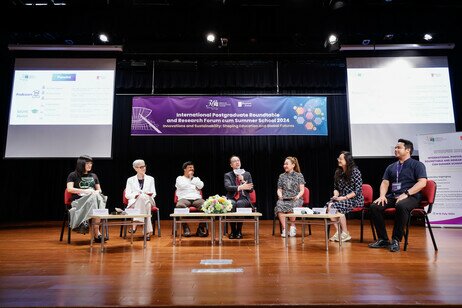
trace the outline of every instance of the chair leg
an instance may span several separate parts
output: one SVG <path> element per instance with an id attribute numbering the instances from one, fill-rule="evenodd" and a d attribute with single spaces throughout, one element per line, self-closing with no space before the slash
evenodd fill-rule
<path id="1" fill-rule="evenodd" d="M 155 235 L 156 223 L 156 219 L 155 221 L 154 216 L 151 216 L 151 223 L 153 227 L 153 235 Z"/>
<path id="2" fill-rule="evenodd" d="M 274 216 L 273 219 L 272 234 L 274 237 L 275 233 L 275 220 L 276 216 Z"/>
<path id="3" fill-rule="evenodd" d="M 70 222 L 68 219 L 67 223 L 68 231 L 68 241 L 67 241 L 69 245 L 71 242 L 71 233 Z"/>
<path id="4" fill-rule="evenodd" d="M 373 236 L 374 241 L 377 241 L 377 238 L 374 226 L 372 219 L 370 219 L 370 223 L 371 229 Z"/>
<path id="5" fill-rule="evenodd" d="M 361 244 L 363 242 L 364 222 L 364 210 L 365 209 L 361 210 L 361 217 L 360 232 L 360 240 Z"/>
<path id="6" fill-rule="evenodd" d="M 64 214 L 62 226 L 60 236 L 60 241 L 64 240 L 63 239 L 64 231 L 67 220 L 67 213 L 65 212 Z"/>
<path id="7" fill-rule="evenodd" d="M 161 233 L 160 218 L 160 212 L 161 211 L 157 210 L 157 223 L 158 233 L 158 237 L 161 237 Z"/>
<path id="8" fill-rule="evenodd" d="M 429 230 L 429 232 L 431 236 L 432 241 L 435 251 L 439 251 L 438 250 L 434 236 L 432 230 L 431 225 L 429 219 L 427 215 L 425 215 L 425 219 Z"/>
<path id="9" fill-rule="evenodd" d="M 309 235 L 312 235 L 311 226 L 311 224 L 308 225 L 309 231 Z"/>
<path id="10" fill-rule="evenodd" d="M 408 244 L 409 228 L 411 219 L 411 215 L 410 214 L 406 224 L 406 228 L 404 236 L 405 240 L 404 246 L 403 250 L 406 251 L 407 249 Z"/>

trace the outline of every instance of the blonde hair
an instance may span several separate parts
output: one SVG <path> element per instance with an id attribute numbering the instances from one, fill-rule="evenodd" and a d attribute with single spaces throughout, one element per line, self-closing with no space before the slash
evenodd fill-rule
<path id="1" fill-rule="evenodd" d="M 290 157 L 286 157 L 286 160 L 293 162 L 291 163 L 295 165 L 294 170 L 295 171 L 299 173 L 301 173 L 300 167 L 298 161 L 299 160 L 295 157 L 289 156 Z"/>

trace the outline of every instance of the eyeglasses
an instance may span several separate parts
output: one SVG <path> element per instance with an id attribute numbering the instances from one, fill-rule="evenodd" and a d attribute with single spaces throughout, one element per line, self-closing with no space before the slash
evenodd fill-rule
<path id="1" fill-rule="evenodd" d="M 136 167 L 142 169 L 145 168 L 147 167 L 145 165 L 141 166 Z"/>

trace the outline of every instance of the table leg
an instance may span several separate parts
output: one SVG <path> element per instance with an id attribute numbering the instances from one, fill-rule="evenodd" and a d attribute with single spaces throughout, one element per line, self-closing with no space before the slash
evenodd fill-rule
<path id="1" fill-rule="evenodd" d="M 177 226 L 177 222 L 176 224 L 177 220 L 175 216 L 173 219 L 173 243 L 171 244 L 176 245 L 176 240 Z"/>
<path id="2" fill-rule="evenodd" d="M 288 219 L 289 221 L 288 217 L 284 217 L 284 228 L 286 232 L 284 233 L 286 233 L 285 236 L 285 242 L 287 248 L 288 246 L 288 236 L 287 232 L 288 226 Z"/>
<path id="3" fill-rule="evenodd" d="M 104 244 L 105 238 L 104 236 L 105 232 L 105 221 L 107 220 L 101 219 L 100 221 L 102 230 L 101 231 L 102 235 L 101 242 L 101 252 L 105 251 L 104 250 Z"/>
<path id="4" fill-rule="evenodd" d="M 342 244 L 341 236 L 343 231 L 342 230 L 340 222 L 340 217 L 337 221 L 337 225 L 339 237 L 339 249 L 341 248 Z"/>
<path id="5" fill-rule="evenodd" d="M 326 251 L 328 251 L 329 250 L 328 245 L 328 223 L 326 218 L 324 219 L 325 233 L 325 241 Z"/>
<path id="6" fill-rule="evenodd" d="M 147 244 L 147 221 L 148 217 L 145 217 L 144 220 L 143 233 L 144 231 L 144 244 L 143 248 L 145 249 Z"/>
<path id="7" fill-rule="evenodd" d="M 218 233 L 219 244 L 221 247 L 222 243 L 222 235 L 223 237 L 222 230 L 222 218 L 220 215 L 219 220 L 219 235 Z"/>
<path id="8" fill-rule="evenodd" d="M 131 235 L 131 246 L 133 243 L 133 236 L 134 232 L 132 231 L 134 231 L 133 226 L 133 219 L 131 219 L 131 224 L 132 232 L 130 233 Z"/>
<path id="9" fill-rule="evenodd" d="M 303 217 L 302 219 L 302 244 L 304 244 L 305 228 L 305 221 Z"/>
<path id="10" fill-rule="evenodd" d="M 90 247 L 92 247 L 94 239 L 94 235 L 93 224 L 93 219 L 90 219 L 90 234 L 91 236 Z"/>
<path id="11" fill-rule="evenodd" d="M 213 217 L 210 218 L 211 228 L 211 243 L 212 247 L 214 245 L 215 235 L 214 230 L 215 232 L 214 227 L 214 221 Z"/>
<path id="12" fill-rule="evenodd" d="M 254 222 L 254 237 L 255 245 L 258 245 L 258 217 L 255 217 Z"/>

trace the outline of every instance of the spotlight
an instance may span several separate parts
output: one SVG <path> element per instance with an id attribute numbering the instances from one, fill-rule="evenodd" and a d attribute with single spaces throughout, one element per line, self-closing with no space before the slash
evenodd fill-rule
<path id="1" fill-rule="evenodd" d="M 216 38 L 215 34 L 211 33 L 208 33 L 206 36 L 206 40 L 210 43 L 211 43 L 215 42 Z"/>
<path id="2" fill-rule="evenodd" d="M 104 43 L 106 43 L 110 40 L 109 39 L 107 35 L 102 33 L 103 34 L 99 34 L 99 40 Z"/>
<path id="3" fill-rule="evenodd" d="M 337 35 L 333 34 L 331 34 L 330 36 L 329 34 L 328 40 L 329 44 L 333 45 L 338 42 L 338 38 Z"/>
<path id="4" fill-rule="evenodd" d="M 227 47 L 228 43 L 228 38 L 220 38 L 220 47 Z"/>
<path id="5" fill-rule="evenodd" d="M 425 35 L 424 33 L 423 39 L 427 41 L 431 41 L 433 38 L 431 34 L 427 33 Z"/>

